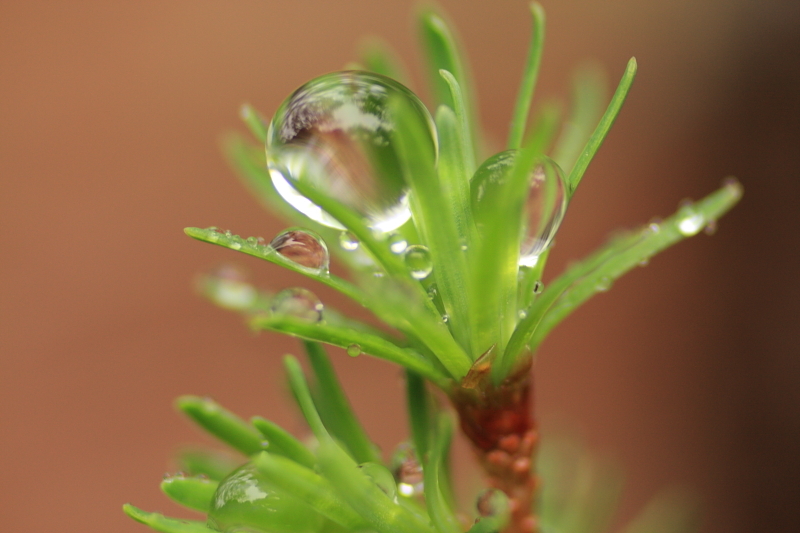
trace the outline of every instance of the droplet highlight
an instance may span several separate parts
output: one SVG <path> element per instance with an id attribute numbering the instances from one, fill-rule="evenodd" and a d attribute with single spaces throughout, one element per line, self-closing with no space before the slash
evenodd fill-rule
<path id="1" fill-rule="evenodd" d="M 310 322 L 318 322 L 322 320 L 322 315 L 324 306 L 314 293 L 304 288 L 290 288 L 282 291 L 275 295 L 271 303 L 271 313 L 278 315 L 286 315 L 295 317 Z"/>
<path id="2" fill-rule="evenodd" d="M 432 261 L 428 248 L 422 245 L 412 245 L 407 248 L 404 254 L 404 262 L 412 277 L 417 280 L 421 280 L 427 278 L 431 273 L 433 268 Z"/>
<path id="3" fill-rule="evenodd" d="M 706 226 L 707 222 L 703 214 L 696 212 L 694 205 L 688 201 L 681 203 L 682 207 L 678 210 L 678 218 L 677 226 L 679 231 L 682 235 L 687 237 L 696 235 L 698 233 Z"/>
<path id="4" fill-rule="evenodd" d="M 325 520 L 311 507 L 293 496 L 276 488 L 251 462 L 233 472 L 220 483 L 212 499 L 207 522 L 208 528 L 225 533 L 243 532 L 254 533 L 291 533 L 299 531 L 311 532 L 320 530 Z"/>
<path id="5" fill-rule="evenodd" d="M 541 157 L 530 174 L 528 195 L 525 203 L 526 221 L 525 236 L 520 247 L 519 266 L 532 267 L 536 265 L 539 257 L 550 245 L 563 219 L 568 203 L 568 196 L 564 173 L 554 161 L 546 157 Z M 500 202 L 499 192 L 513 167 L 518 154 L 517 150 L 508 150 L 494 155 L 485 161 L 475 173 L 471 181 L 471 193 L 473 210 L 479 222 L 488 207 Z"/>
<path id="6" fill-rule="evenodd" d="M 392 457 L 391 464 L 392 471 L 397 482 L 398 493 L 405 497 L 409 497 L 421 496 L 424 492 L 424 477 L 423 470 L 416 458 L 413 446 L 406 442 L 399 444 Z"/>
<path id="7" fill-rule="evenodd" d="M 438 149 L 434 122 L 424 105 L 410 90 L 394 80 L 377 74 L 359 71 L 342 71 L 321 76 L 300 87 L 280 106 L 270 125 L 267 143 L 268 161 L 271 179 L 278 193 L 293 207 L 313 220 L 329 227 L 344 229 L 340 222 L 297 191 L 293 184 L 301 183 L 317 189 L 363 216 L 367 225 L 377 233 L 386 233 L 398 228 L 410 218 L 408 188 L 402 173 L 401 157 L 395 135 L 398 126 L 392 112 L 392 100 L 403 99 L 422 130 L 430 133 L 428 155 L 435 161 Z"/>
<path id="8" fill-rule="evenodd" d="M 389 246 L 390 251 L 395 254 L 401 254 L 405 251 L 408 246 L 407 240 L 402 235 L 398 234 L 393 234 L 388 237 L 387 241 Z"/>
<path id="9" fill-rule="evenodd" d="M 359 249 L 360 243 L 358 239 L 353 235 L 346 231 L 339 234 L 339 243 L 342 249 L 346 251 L 355 251 Z"/>
<path id="10" fill-rule="evenodd" d="M 279 234 L 271 241 L 270 246 L 283 257 L 299 265 L 317 272 L 328 272 L 330 259 L 327 247 L 322 239 L 317 235 L 305 230 L 293 228 L 284 231 Z"/>

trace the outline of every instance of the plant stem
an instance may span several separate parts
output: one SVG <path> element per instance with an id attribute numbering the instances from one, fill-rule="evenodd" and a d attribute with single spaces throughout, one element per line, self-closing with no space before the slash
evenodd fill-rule
<path id="1" fill-rule="evenodd" d="M 459 386 L 450 390 L 450 398 L 459 415 L 461 429 L 470 440 L 479 461 L 487 476 L 489 485 L 504 492 L 509 498 L 511 517 L 503 533 L 534 533 L 538 531 L 538 522 L 534 508 L 535 496 L 539 483 L 535 470 L 535 454 L 539 440 L 537 428 L 533 415 L 532 393 L 533 385 L 531 370 L 532 359 L 529 355 L 521 365 L 497 386 L 492 384 L 488 363 L 485 363 L 485 369 L 477 368 L 481 361 L 477 362 L 473 369 L 480 373 L 476 383 L 467 381 L 470 376 Z"/>

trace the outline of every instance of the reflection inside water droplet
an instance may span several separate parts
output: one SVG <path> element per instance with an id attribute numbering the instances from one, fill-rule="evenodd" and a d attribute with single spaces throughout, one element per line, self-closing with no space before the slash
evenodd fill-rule
<path id="1" fill-rule="evenodd" d="M 317 235 L 303 229 L 290 229 L 282 232 L 271 241 L 270 246 L 285 258 L 304 267 L 320 272 L 327 272 L 329 267 L 329 253 L 323 240 Z"/>
<path id="2" fill-rule="evenodd" d="M 287 315 L 311 322 L 318 322 L 322 320 L 322 314 L 324 306 L 314 293 L 304 288 L 289 288 L 278 293 L 273 299 L 271 303 L 271 310 L 273 314 L 280 315 Z"/>
<path id="3" fill-rule="evenodd" d="M 420 245 L 412 245 L 407 248 L 404 254 L 404 262 L 410 273 L 413 278 L 419 280 L 425 279 L 432 272 L 433 266 L 429 251 L 427 247 Z"/>
<path id="4" fill-rule="evenodd" d="M 397 482 L 397 486 L 399 494 L 406 497 L 410 497 L 422 495 L 424 490 L 424 476 L 422 468 L 416 458 L 413 446 L 406 442 L 399 445 L 393 454 L 391 461 L 391 468 Z"/>
<path id="5" fill-rule="evenodd" d="M 538 295 L 542 293 L 544 289 L 544 283 L 540 280 L 538 280 L 534 282 L 533 289 L 533 293 Z"/>
<path id="6" fill-rule="evenodd" d="M 324 521 L 323 517 L 305 503 L 276 488 L 252 463 L 248 463 L 231 474 L 220 483 L 212 499 L 208 515 L 208 527 L 217 531 L 229 533 L 246 531 L 260 533 L 290 533 L 298 531 L 318 531 Z"/>
<path id="7" fill-rule="evenodd" d="M 377 74 L 358 71 L 344 71 L 321 76 L 300 87 L 279 108 L 270 125 L 267 148 L 271 179 L 278 193 L 293 207 L 315 221 L 332 228 L 345 229 L 338 221 L 302 195 L 292 186 L 292 182 L 302 182 L 316 188 L 362 215 L 370 228 L 380 233 L 393 231 L 409 219 L 408 189 L 403 176 L 399 150 L 394 137 L 397 125 L 391 111 L 392 99 L 404 99 L 422 131 L 430 131 L 429 156 L 435 160 L 437 149 L 435 125 L 426 108 L 412 92 L 398 82 Z"/>
<path id="8" fill-rule="evenodd" d="M 520 247 L 519 266 L 534 267 L 541 253 L 545 251 L 551 243 L 565 214 L 568 201 L 566 184 L 563 172 L 553 160 L 542 156 L 535 166 L 529 177 L 529 188 L 525 206 L 526 220 L 525 236 Z M 479 223 L 484 215 L 502 200 L 500 191 L 514 165 L 518 152 L 514 150 L 508 150 L 494 155 L 485 161 L 475 173 L 471 181 L 471 191 L 473 210 Z"/>

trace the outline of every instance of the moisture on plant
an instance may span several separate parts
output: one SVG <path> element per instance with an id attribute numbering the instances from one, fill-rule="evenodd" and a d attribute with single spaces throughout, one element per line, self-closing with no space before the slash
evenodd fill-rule
<path id="1" fill-rule="evenodd" d="M 637 62 L 631 58 L 607 107 L 598 105 L 603 90 L 595 76 L 577 75 L 566 117 L 547 104 L 530 113 L 544 42 L 544 10 L 531 3 L 533 34 L 505 146 L 493 151 L 478 121 L 472 87 L 454 32 L 443 15 L 429 8 L 418 13 L 418 30 L 427 61 L 433 105 L 427 108 L 411 89 L 395 56 L 383 45 L 369 48 L 354 69 L 324 74 L 299 86 L 276 110 L 271 121 L 247 105 L 241 114 L 253 137 L 232 136 L 225 147 L 232 164 L 254 195 L 287 221 L 287 228 L 276 235 L 244 236 L 216 228 L 186 228 L 190 237 L 265 260 L 264 269 L 285 268 L 307 277 L 306 287 L 257 287 L 234 265 L 228 264 L 202 277 L 199 290 L 213 303 L 241 314 L 248 327 L 297 337 L 310 370 L 307 375 L 294 355 L 283 358 L 288 383 L 311 433 L 296 436 L 261 416 L 246 422 L 208 398 L 183 396 L 176 403 L 183 413 L 239 455 L 238 461 L 214 451 L 186 451 L 178 459 L 183 472 L 163 479 L 161 489 L 178 504 L 203 514 L 196 520 L 177 520 L 126 505 L 126 514 L 158 531 L 173 533 L 259 533 L 374 532 L 378 533 L 603 532 L 612 516 L 617 482 L 572 443 L 541 440 L 533 407 L 533 372 L 540 345 L 548 333 L 589 298 L 610 288 L 615 280 L 684 238 L 716 229 L 717 220 L 739 200 L 743 189 L 734 179 L 698 202 L 683 204 L 671 217 L 617 234 L 593 253 L 543 283 L 548 256 L 570 202 L 622 106 L 636 74 Z M 410 436 L 394 450 L 379 450 L 353 413 L 324 346 L 338 347 L 334 356 L 374 356 L 404 368 Z M 454 485 L 448 449 L 456 431 L 470 441 L 484 478 L 484 488 L 469 495 Z M 667 496 L 650 504 L 625 531 L 676 531 L 687 519 L 676 499 Z M 321 283 L 369 310 L 384 327 L 375 327 L 337 311 L 312 292 Z M 331 260 L 349 269 L 347 278 L 330 274 Z"/>

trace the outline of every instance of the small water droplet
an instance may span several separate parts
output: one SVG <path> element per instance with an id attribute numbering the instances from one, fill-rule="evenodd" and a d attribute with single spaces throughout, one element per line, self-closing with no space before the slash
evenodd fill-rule
<path id="1" fill-rule="evenodd" d="M 608 291 L 611 287 L 613 283 L 612 279 L 609 277 L 602 277 L 597 283 L 595 287 L 596 291 L 600 292 L 604 292 Z"/>
<path id="2" fill-rule="evenodd" d="M 427 152 L 418 157 L 430 157 L 435 164 L 437 149 L 437 137 L 433 120 L 424 105 L 410 90 L 393 80 L 376 74 L 358 71 L 342 71 L 321 76 L 303 85 L 281 104 L 270 125 L 267 146 L 271 179 L 278 193 L 293 207 L 315 221 L 332 228 L 345 229 L 338 221 L 297 191 L 291 183 L 303 182 L 322 191 L 363 216 L 369 227 L 379 233 L 389 232 L 399 227 L 409 219 L 408 188 L 403 175 L 399 146 L 394 137 L 398 127 L 392 113 L 392 100 L 401 99 L 408 103 L 409 119 L 417 121 L 421 131 L 428 131 Z"/>
<path id="3" fill-rule="evenodd" d="M 230 238 L 233 236 L 232 230 L 226 229 L 223 234 L 227 237 Z"/>
<path id="4" fill-rule="evenodd" d="M 476 508 L 481 517 L 486 517 L 495 516 L 502 513 L 507 509 L 508 503 L 508 497 L 500 490 L 491 488 L 481 492 L 476 501 Z"/>
<path id="5" fill-rule="evenodd" d="M 385 494 L 393 501 L 397 502 L 397 486 L 394 478 L 390 471 L 385 467 L 377 463 L 368 462 L 358 465 L 362 472 L 370 478 L 378 487 Z"/>
<path id="6" fill-rule="evenodd" d="M 438 288 L 436 284 L 437 283 L 433 283 L 428 287 L 427 292 L 427 294 L 430 299 L 435 299 L 438 294 Z"/>
<path id="7" fill-rule="evenodd" d="M 256 245 L 258 242 L 256 237 L 255 236 L 251 236 L 246 238 L 246 242 L 250 245 Z"/>
<path id="8" fill-rule="evenodd" d="M 716 220 L 709 220 L 703 231 L 704 231 L 705 234 L 710 236 L 715 234 L 718 228 L 718 224 Z"/>
<path id="9" fill-rule="evenodd" d="M 550 245 L 563 219 L 568 203 L 567 187 L 563 172 L 554 161 L 546 157 L 542 157 L 529 176 L 530 182 L 528 195 L 525 206 L 527 225 L 524 238 L 520 248 L 519 266 L 535 267 L 539 257 Z M 473 209 L 479 222 L 486 210 L 499 202 L 498 192 L 512 169 L 518 154 L 517 150 L 508 150 L 494 155 L 485 161 L 475 173 L 471 181 L 471 193 Z"/>
<path id="10" fill-rule="evenodd" d="M 306 230 L 294 228 L 283 231 L 271 241 L 270 246 L 282 256 L 295 263 L 318 272 L 327 272 L 329 268 L 329 255 L 327 247 L 322 239 L 317 235 Z"/>
<path id="11" fill-rule="evenodd" d="M 351 357 L 358 357 L 362 352 L 361 346 L 355 343 L 349 345 L 346 349 L 346 353 Z"/>
<path id="12" fill-rule="evenodd" d="M 260 443 L 261 448 L 264 449 L 268 449 L 270 445 L 269 441 L 265 440 L 262 440 Z"/>
<path id="13" fill-rule="evenodd" d="M 376 278 L 383 278 L 385 274 L 381 271 L 376 271 L 374 272 L 373 273 L 373 277 Z"/>
<path id="14" fill-rule="evenodd" d="M 647 257 L 643 259 L 638 263 L 640 267 L 644 267 L 648 265 L 649 265 L 650 259 L 651 258 Z"/>
<path id="15" fill-rule="evenodd" d="M 354 251 L 358 249 L 360 245 L 360 243 L 356 237 L 347 231 L 340 233 L 339 238 L 339 242 L 342 249 L 346 251 Z"/>
<path id="16" fill-rule="evenodd" d="M 310 291 L 303 288 L 289 288 L 278 293 L 273 299 L 271 303 L 271 310 L 273 314 L 287 315 L 296 317 L 311 322 L 318 322 L 322 320 L 323 303 Z"/>
<path id="17" fill-rule="evenodd" d="M 219 306 L 235 310 L 242 310 L 250 308 L 256 302 L 258 295 L 257 290 L 249 283 L 247 274 L 240 268 L 233 265 L 223 264 L 203 278 L 203 292 Z"/>
<path id="18" fill-rule="evenodd" d="M 441 318 L 444 323 L 448 323 L 450 318 L 448 314 L 443 314 Z"/>
<path id="19" fill-rule="evenodd" d="M 388 237 L 387 241 L 391 252 L 397 254 L 402 254 L 406 249 L 408 245 L 407 240 L 400 234 L 393 234 Z"/>
<path id="20" fill-rule="evenodd" d="M 707 222 L 702 214 L 695 211 L 694 206 L 690 201 L 682 201 L 680 209 L 678 213 L 679 218 L 678 223 L 678 229 L 681 234 L 685 236 L 692 236 L 697 234 L 704 228 Z"/>
<path id="21" fill-rule="evenodd" d="M 542 293 L 544 289 L 544 283 L 540 280 L 536 280 L 533 286 L 533 293 L 538 295 Z"/>
<path id="22" fill-rule="evenodd" d="M 391 461 L 391 469 L 397 482 L 398 492 L 403 496 L 408 497 L 412 497 L 423 494 L 424 488 L 424 476 L 422 468 L 416 458 L 413 446 L 406 442 L 399 445 L 393 454 Z"/>
<path id="23" fill-rule="evenodd" d="M 251 462 L 234 471 L 220 483 L 212 499 L 208 515 L 208 528 L 227 533 L 292 533 L 298 531 L 319 531 L 325 521 L 323 517 L 307 504 L 274 486 Z"/>
<path id="24" fill-rule="evenodd" d="M 230 244 L 230 248 L 234 250 L 238 250 L 242 248 L 242 246 L 240 242 L 234 242 Z"/>
<path id="25" fill-rule="evenodd" d="M 433 268 L 430 253 L 427 247 L 420 245 L 412 245 L 407 248 L 404 255 L 405 264 L 413 278 L 419 280 L 425 279 L 431 273 Z"/>
<path id="26" fill-rule="evenodd" d="M 527 317 L 527 313 L 525 310 L 522 310 L 518 311 L 518 318 L 521 320 L 525 319 Z"/>

